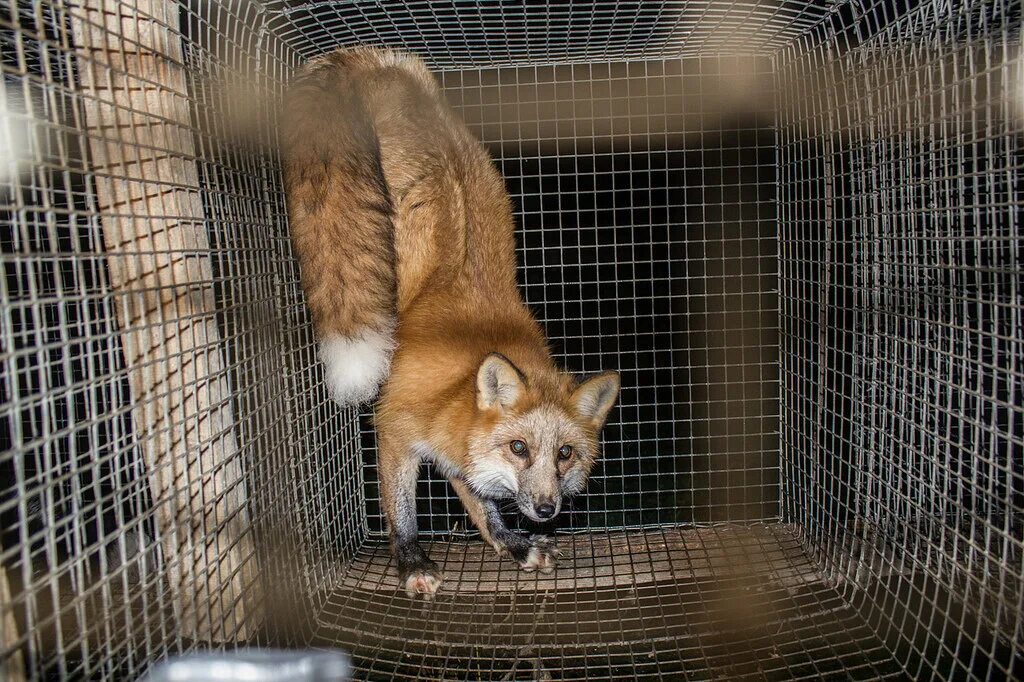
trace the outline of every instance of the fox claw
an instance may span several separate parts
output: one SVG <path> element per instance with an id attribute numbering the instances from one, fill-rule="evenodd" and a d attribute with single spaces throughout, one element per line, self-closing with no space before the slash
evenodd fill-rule
<path id="1" fill-rule="evenodd" d="M 556 567 L 557 559 L 561 554 L 554 539 L 539 535 L 534 535 L 529 538 L 531 546 L 525 558 L 520 564 L 521 568 L 526 572 L 538 571 L 545 574 L 552 573 Z"/>

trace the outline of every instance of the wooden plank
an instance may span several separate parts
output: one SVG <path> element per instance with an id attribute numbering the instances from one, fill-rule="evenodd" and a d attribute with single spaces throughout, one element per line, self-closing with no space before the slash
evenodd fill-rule
<path id="1" fill-rule="evenodd" d="M 20 638 L 14 612 L 14 607 L 6 567 L 0 565 L 0 679 L 9 682 L 21 682 L 26 679 L 23 654 L 18 644 Z"/>
<path id="2" fill-rule="evenodd" d="M 212 272 L 190 121 L 190 110 L 179 24 L 180 4 L 167 0 L 135 0 L 130 4 L 107 0 L 86 0 L 70 9 L 90 159 L 107 254 L 110 283 L 116 297 L 122 344 L 132 392 L 134 429 L 145 460 L 166 573 L 183 636 L 205 641 L 247 640 L 260 619 L 255 552 L 220 334 L 216 322 Z"/>

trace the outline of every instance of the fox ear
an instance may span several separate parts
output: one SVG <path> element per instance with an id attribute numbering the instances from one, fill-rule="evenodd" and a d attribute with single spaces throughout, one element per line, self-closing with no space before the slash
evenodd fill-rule
<path id="1" fill-rule="evenodd" d="M 490 353 L 482 362 L 477 373 L 477 404 L 479 409 L 507 408 L 514 404 L 525 389 L 525 376 L 509 359 L 498 353 Z"/>
<path id="2" fill-rule="evenodd" d="M 609 371 L 602 373 L 587 380 L 575 389 L 572 394 L 571 399 L 580 415 L 591 423 L 596 429 L 601 428 L 619 393 L 620 381 L 618 373 Z"/>

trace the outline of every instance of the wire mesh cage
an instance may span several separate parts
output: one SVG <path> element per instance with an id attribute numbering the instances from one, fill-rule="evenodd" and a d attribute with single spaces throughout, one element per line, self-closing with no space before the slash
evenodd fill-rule
<path id="1" fill-rule="evenodd" d="M 1024 678 L 1024 237 L 1019 233 L 1024 93 L 1017 0 L 676 0 L 598 3 L 316 0 L 8 0 L 0 13 L 0 235 L 3 296 L 0 320 L 0 519 L 0 660 L 7 678 L 133 679 L 170 654 L 243 645 L 344 648 L 363 678 L 580 679 Z M 372 414 L 338 408 L 328 397 L 290 245 L 274 120 L 277 101 L 295 69 L 319 54 L 353 44 L 393 47 L 419 54 L 434 70 L 449 102 L 491 152 L 516 208 L 520 286 L 563 365 L 573 372 L 619 369 L 624 389 L 603 436 L 605 453 L 590 486 L 552 526 L 564 555 L 553 575 L 523 574 L 480 542 L 443 477 L 423 471 L 419 526 L 447 579 L 430 604 L 407 599 L 391 570 L 378 490 Z"/>

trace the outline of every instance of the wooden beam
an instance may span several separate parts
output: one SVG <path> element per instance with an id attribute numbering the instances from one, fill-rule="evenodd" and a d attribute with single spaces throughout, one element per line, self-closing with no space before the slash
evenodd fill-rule
<path id="1" fill-rule="evenodd" d="M 179 26 L 180 4 L 169 0 L 85 0 L 71 8 L 89 159 L 103 231 L 111 286 L 116 298 L 122 345 L 132 391 L 134 430 L 145 461 L 163 555 L 163 565 L 183 636 L 202 641 L 247 640 L 260 620 L 255 550 L 221 339 L 216 322 L 212 271 L 191 126 L 189 96 Z"/>
<path id="2" fill-rule="evenodd" d="M 6 567 L 0 564 L 0 679 L 10 682 L 23 682 L 26 678 L 23 655 L 18 643 L 20 639 Z"/>

